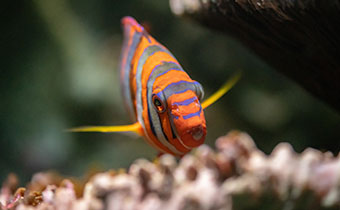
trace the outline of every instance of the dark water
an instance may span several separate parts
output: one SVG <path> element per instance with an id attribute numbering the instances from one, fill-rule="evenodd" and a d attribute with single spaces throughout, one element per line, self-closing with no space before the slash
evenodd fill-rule
<path id="1" fill-rule="evenodd" d="M 268 154 L 277 143 L 284 141 L 290 142 L 298 152 L 309 146 L 324 150 L 330 150 L 337 154 L 340 147 L 340 116 L 335 112 L 268 66 L 234 40 L 202 27 L 198 24 L 173 16 L 166 1 L 112 1 L 107 0 L 89 1 L 36 0 L 34 1 L 4 2 L 0 10 L 1 24 L 0 46 L 1 50 L 0 105 L 0 182 L 10 172 L 15 172 L 26 182 L 34 172 L 44 170 L 55 169 L 67 175 L 81 175 L 92 167 L 104 169 L 126 167 L 135 159 L 142 157 L 152 159 L 157 153 L 140 138 L 114 134 L 73 134 L 62 132 L 66 128 L 82 125 L 109 125 L 130 123 L 123 106 L 119 88 L 118 68 L 122 38 L 120 19 L 126 15 L 131 15 L 148 27 L 155 38 L 170 49 L 193 79 L 199 81 L 203 86 L 207 96 L 217 89 L 236 70 L 242 69 L 244 76 L 234 89 L 213 106 L 206 110 L 208 131 L 207 144 L 213 145 L 216 137 L 223 135 L 232 129 L 246 130 L 255 140 L 258 146 Z"/>

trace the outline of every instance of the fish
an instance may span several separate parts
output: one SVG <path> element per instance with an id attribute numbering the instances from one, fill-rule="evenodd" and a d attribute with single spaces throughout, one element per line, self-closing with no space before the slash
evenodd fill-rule
<path id="1" fill-rule="evenodd" d="M 161 154 L 168 153 L 177 156 L 182 156 L 204 143 L 207 132 L 204 110 L 220 98 L 234 86 L 239 79 L 241 74 L 238 72 L 230 79 L 216 92 L 206 100 L 201 103 L 203 99 L 204 93 L 202 85 L 189 77 L 173 54 L 163 45 L 151 36 L 133 17 L 128 16 L 121 19 L 124 37 L 120 65 L 120 85 L 125 106 L 133 123 L 129 125 L 113 126 L 86 126 L 68 129 L 72 132 L 133 132 L 143 137 L 152 146 L 158 150 Z"/>

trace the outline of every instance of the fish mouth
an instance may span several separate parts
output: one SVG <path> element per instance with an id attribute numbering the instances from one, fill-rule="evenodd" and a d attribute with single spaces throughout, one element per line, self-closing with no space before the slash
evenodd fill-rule
<path id="1" fill-rule="evenodd" d="M 201 140 L 202 136 L 203 138 L 204 133 L 203 129 L 204 129 L 202 125 L 200 125 L 195 127 L 190 131 L 192 136 L 194 140 L 198 141 Z"/>

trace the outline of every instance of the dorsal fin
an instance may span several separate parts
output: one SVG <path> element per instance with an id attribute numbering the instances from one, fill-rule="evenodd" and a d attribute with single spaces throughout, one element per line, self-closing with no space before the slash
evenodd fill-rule
<path id="1" fill-rule="evenodd" d="M 145 31 L 143 27 L 133 18 L 133 17 L 127 16 L 123 18 L 122 17 L 121 23 L 125 29 L 125 27 L 131 27 L 135 30 L 139 32 L 143 32 Z"/>

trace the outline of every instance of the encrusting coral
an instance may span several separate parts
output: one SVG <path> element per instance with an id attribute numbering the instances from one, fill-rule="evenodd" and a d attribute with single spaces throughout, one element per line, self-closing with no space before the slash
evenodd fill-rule
<path id="1" fill-rule="evenodd" d="M 234 131 L 216 140 L 216 152 L 204 145 L 200 147 L 194 152 L 185 156 L 178 162 L 171 155 L 164 155 L 154 162 L 141 159 L 132 164 L 127 172 L 119 172 L 111 171 L 96 174 L 83 184 L 63 178 L 50 172 L 36 174 L 27 188 L 20 188 L 16 189 L 18 181 L 12 173 L 2 185 L 0 196 L 0 209 L 37 209 L 41 210 L 66 209 L 78 210 L 125 209 L 133 210 L 140 209 L 170 209 L 212 209 L 216 210 L 263 209 L 340 209 L 340 157 L 335 157 L 329 152 L 323 153 L 313 149 L 307 149 L 301 154 L 296 154 L 288 143 L 280 143 L 269 156 L 257 149 L 251 137 L 245 133 Z"/>

